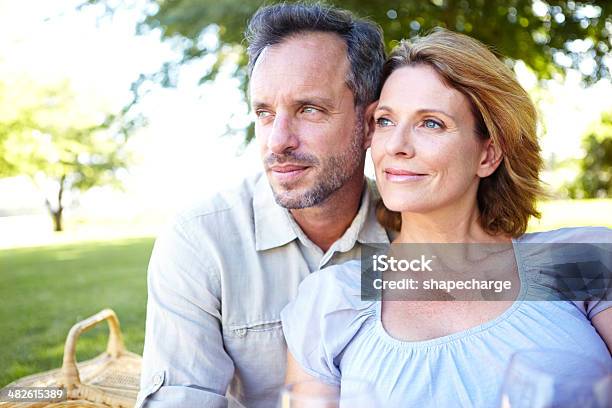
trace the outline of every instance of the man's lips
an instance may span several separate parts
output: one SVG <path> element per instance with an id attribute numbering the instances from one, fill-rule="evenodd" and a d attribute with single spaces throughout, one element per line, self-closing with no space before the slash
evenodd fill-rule
<path id="1" fill-rule="evenodd" d="M 415 181 L 421 180 L 428 175 L 424 173 L 419 173 L 407 170 L 389 167 L 384 169 L 385 176 L 388 181 L 398 182 L 402 182 Z"/>
<path id="2" fill-rule="evenodd" d="M 278 165 L 276 166 L 272 166 L 269 168 L 272 172 L 281 173 L 287 173 L 304 170 L 305 169 L 309 167 L 307 166 L 295 165 Z"/>
<path id="3" fill-rule="evenodd" d="M 271 174 L 277 181 L 286 183 L 287 182 L 293 182 L 299 179 L 311 166 L 296 165 L 292 164 L 285 164 L 283 165 L 277 165 L 269 167 Z"/>

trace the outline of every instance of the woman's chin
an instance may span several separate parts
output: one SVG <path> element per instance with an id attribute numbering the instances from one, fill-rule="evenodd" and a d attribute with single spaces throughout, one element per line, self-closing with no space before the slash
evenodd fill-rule
<path id="1" fill-rule="evenodd" d="M 428 212 L 432 210 L 434 206 L 430 203 L 424 202 L 422 196 L 406 196 L 390 198 L 385 198 L 383 194 L 383 201 L 387 209 L 392 211 L 401 213 L 405 212 L 412 213 L 417 213 Z"/>
<path id="2" fill-rule="evenodd" d="M 405 206 L 405 208 L 398 210 L 392 210 L 402 214 L 407 214 L 405 215 L 414 214 L 426 214 L 431 212 L 433 208 L 429 207 L 410 207 L 406 208 Z"/>

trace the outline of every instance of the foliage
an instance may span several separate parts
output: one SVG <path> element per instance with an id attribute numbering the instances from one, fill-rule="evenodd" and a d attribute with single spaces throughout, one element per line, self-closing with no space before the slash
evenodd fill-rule
<path id="1" fill-rule="evenodd" d="M 109 184 L 117 185 L 117 170 L 125 167 L 129 157 L 124 145 L 130 127 L 120 121 L 120 114 L 107 114 L 99 112 L 84 112 L 82 100 L 70 89 L 69 83 L 50 85 L 33 84 L 30 80 L 23 80 L 10 87 L 4 86 L 0 89 L 0 104 L 2 114 L 0 118 L 0 177 L 19 175 L 29 176 L 39 186 L 53 186 L 52 193 L 46 195 L 46 204 L 52 216 L 56 231 L 62 230 L 62 216 L 66 203 L 66 191 L 84 191 L 94 186 Z"/>
<path id="2" fill-rule="evenodd" d="M 570 68 L 581 69 L 586 84 L 610 76 L 610 69 L 603 61 L 609 53 L 612 34 L 612 1 L 537 0 L 433 0 L 425 1 L 375 0 L 332 0 L 333 5 L 355 11 L 358 15 L 369 17 L 382 26 L 385 34 L 387 49 L 391 49 L 400 39 L 426 33 L 434 27 L 441 26 L 470 35 L 494 47 L 497 52 L 509 58 L 508 63 L 521 59 L 542 79 L 550 78 Z M 179 66 L 211 55 L 215 60 L 200 81 L 212 80 L 225 66 L 239 79 L 246 93 L 246 80 L 243 32 L 248 19 L 265 2 L 245 0 L 132 0 L 132 4 L 144 3 L 145 16 L 137 28 L 141 31 L 160 29 L 163 39 L 173 42 L 182 52 L 182 58 L 166 63 L 156 79 L 167 86 L 176 83 Z M 83 0 L 81 7 L 93 4 L 101 6 L 110 13 L 122 4 L 111 0 Z"/>
<path id="3" fill-rule="evenodd" d="M 568 189 L 570 197 L 575 198 L 603 198 L 612 196 L 612 112 L 608 112 L 603 114 L 599 123 L 594 126 L 585 136 L 583 140 L 583 147 L 585 154 L 583 158 L 580 162 L 580 171 L 576 180 Z"/>

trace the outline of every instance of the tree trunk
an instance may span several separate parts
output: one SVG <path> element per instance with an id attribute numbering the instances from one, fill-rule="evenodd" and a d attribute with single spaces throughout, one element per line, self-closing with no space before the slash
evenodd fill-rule
<path id="1" fill-rule="evenodd" d="M 46 204 L 49 211 L 53 220 L 54 226 L 54 231 L 58 232 L 63 231 L 63 225 L 62 221 L 63 211 L 64 207 L 63 206 L 62 200 L 64 189 L 64 185 L 66 177 L 64 174 L 59 181 L 60 185 L 58 193 L 57 202 L 58 202 L 57 209 L 54 209 L 50 202 L 46 198 Z"/>
<path id="2" fill-rule="evenodd" d="M 63 208 L 59 207 L 61 208 L 57 211 L 52 212 L 52 216 L 54 224 L 54 231 L 58 232 L 63 231 L 62 220 L 62 216 Z"/>

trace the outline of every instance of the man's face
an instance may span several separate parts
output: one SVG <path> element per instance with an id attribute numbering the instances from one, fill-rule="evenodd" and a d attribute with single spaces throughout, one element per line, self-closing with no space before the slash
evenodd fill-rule
<path id="1" fill-rule="evenodd" d="M 319 205 L 351 179 L 358 176 L 363 178 L 363 166 L 365 151 L 362 116 L 356 113 L 353 96 L 345 81 L 349 68 L 345 42 L 335 34 L 317 32 L 304 34 L 289 38 L 280 43 L 266 48 L 259 57 L 253 70 L 250 83 L 250 98 L 256 117 L 255 131 L 267 175 L 278 204 L 289 209 L 305 208 Z"/>

